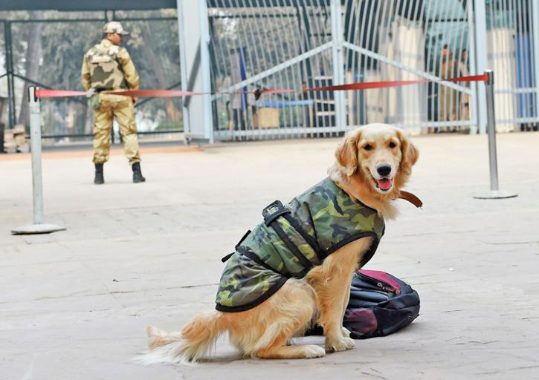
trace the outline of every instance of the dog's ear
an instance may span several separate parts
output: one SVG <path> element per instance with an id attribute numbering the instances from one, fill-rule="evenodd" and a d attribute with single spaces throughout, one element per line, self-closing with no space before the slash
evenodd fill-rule
<path id="1" fill-rule="evenodd" d="M 415 146 L 407 137 L 402 131 L 397 131 L 398 138 L 401 142 L 401 149 L 402 157 L 400 165 L 400 168 L 402 172 L 408 175 L 411 174 L 411 168 L 417 161 L 419 154 L 418 150 Z"/>
<path id="2" fill-rule="evenodd" d="M 360 132 L 356 132 L 352 134 L 347 134 L 344 139 L 339 145 L 335 153 L 336 158 L 338 163 L 345 169 L 345 174 L 348 176 L 352 176 L 357 170 L 357 162 L 358 158 L 357 151 L 357 144 L 360 138 Z"/>

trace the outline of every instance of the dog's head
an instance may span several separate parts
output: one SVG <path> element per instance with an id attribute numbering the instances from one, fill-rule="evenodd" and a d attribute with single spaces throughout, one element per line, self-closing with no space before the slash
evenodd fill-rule
<path id="1" fill-rule="evenodd" d="M 378 199 L 394 199 L 399 195 L 399 191 L 406 182 L 411 173 L 412 166 L 417 162 L 418 152 L 415 146 L 411 143 L 402 130 L 386 124 L 371 124 L 359 128 L 347 134 L 336 151 L 337 168 L 344 179 L 349 179 L 351 183 L 368 188 L 363 190 L 369 192 Z"/>

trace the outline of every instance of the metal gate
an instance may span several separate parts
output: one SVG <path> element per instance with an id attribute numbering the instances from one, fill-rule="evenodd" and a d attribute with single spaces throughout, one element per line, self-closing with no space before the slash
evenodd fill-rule
<path id="1" fill-rule="evenodd" d="M 336 48 L 343 48 L 333 42 L 338 23 L 334 22 L 330 1 L 326 0 L 296 1 L 240 0 L 213 0 L 208 11 L 211 38 L 212 82 L 214 88 L 225 93 L 214 97 L 213 104 L 216 139 L 275 138 L 296 137 L 314 134 L 325 135 L 344 130 L 337 122 L 338 115 L 335 94 L 326 92 L 316 93 L 302 92 L 303 88 L 335 83 L 336 75 L 333 62 Z M 263 96 L 257 100 L 252 94 L 252 90 L 264 88 L 290 88 L 298 90 L 290 94 Z"/>
<path id="2" fill-rule="evenodd" d="M 297 1 L 247 0 L 211 0 L 209 4 L 208 14 L 211 38 L 212 88 L 223 93 L 213 97 L 213 111 L 216 139 L 274 138 L 336 135 L 356 126 L 372 122 L 388 122 L 418 131 L 428 128 L 461 128 L 476 125 L 471 119 L 470 105 L 473 90 L 466 86 L 442 80 L 469 73 L 469 4 L 458 0 L 439 2 L 432 1 L 356 0 L 335 1 L 325 0 Z M 402 80 L 429 79 L 429 84 L 377 90 L 341 92 L 302 92 L 302 88 L 365 81 Z M 295 88 L 295 93 L 266 95 L 256 100 L 251 91 L 263 88 Z"/>

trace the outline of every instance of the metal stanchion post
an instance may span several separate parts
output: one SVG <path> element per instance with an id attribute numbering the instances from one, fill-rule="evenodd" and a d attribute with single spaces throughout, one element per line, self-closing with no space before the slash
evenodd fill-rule
<path id="1" fill-rule="evenodd" d="M 499 187 L 497 161 L 496 132 L 495 107 L 494 78 L 494 74 L 492 70 L 486 70 L 485 73 L 489 79 L 485 82 L 486 92 L 487 120 L 487 128 L 489 147 L 490 188 L 490 192 L 483 194 L 475 195 L 474 198 L 479 199 L 500 199 L 516 197 L 518 195 L 514 193 L 508 193 L 500 190 Z"/>
<path id="2" fill-rule="evenodd" d="M 32 165 L 33 202 L 33 224 L 19 227 L 10 232 L 15 235 L 20 234 L 42 234 L 65 230 L 65 227 L 44 223 L 43 202 L 42 179 L 41 152 L 41 130 L 40 109 L 39 102 L 36 96 L 37 87 L 30 87 L 28 95 L 30 118 L 31 151 Z"/>

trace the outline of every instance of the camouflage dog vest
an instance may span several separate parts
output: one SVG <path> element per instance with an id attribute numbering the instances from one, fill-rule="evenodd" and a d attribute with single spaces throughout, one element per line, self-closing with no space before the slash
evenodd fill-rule
<path id="1" fill-rule="evenodd" d="M 266 300 L 285 284 L 288 278 L 303 278 L 311 268 L 321 264 L 326 257 L 348 243 L 364 237 L 373 237 L 373 242 L 369 250 L 362 259 L 360 265 L 365 264 L 374 254 L 385 229 L 384 221 L 375 210 L 351 198 L 328 177 L 291 201 L 286 207 L 277 200 L 263 210 L 264 221 L 246 234 L 236 246 L 234 253 L 224 258 L 227 262 L 221 278 L 216 300 L 216 309 L 225 312 L 235 312 L 248 310 L 258 305 Z"/>

